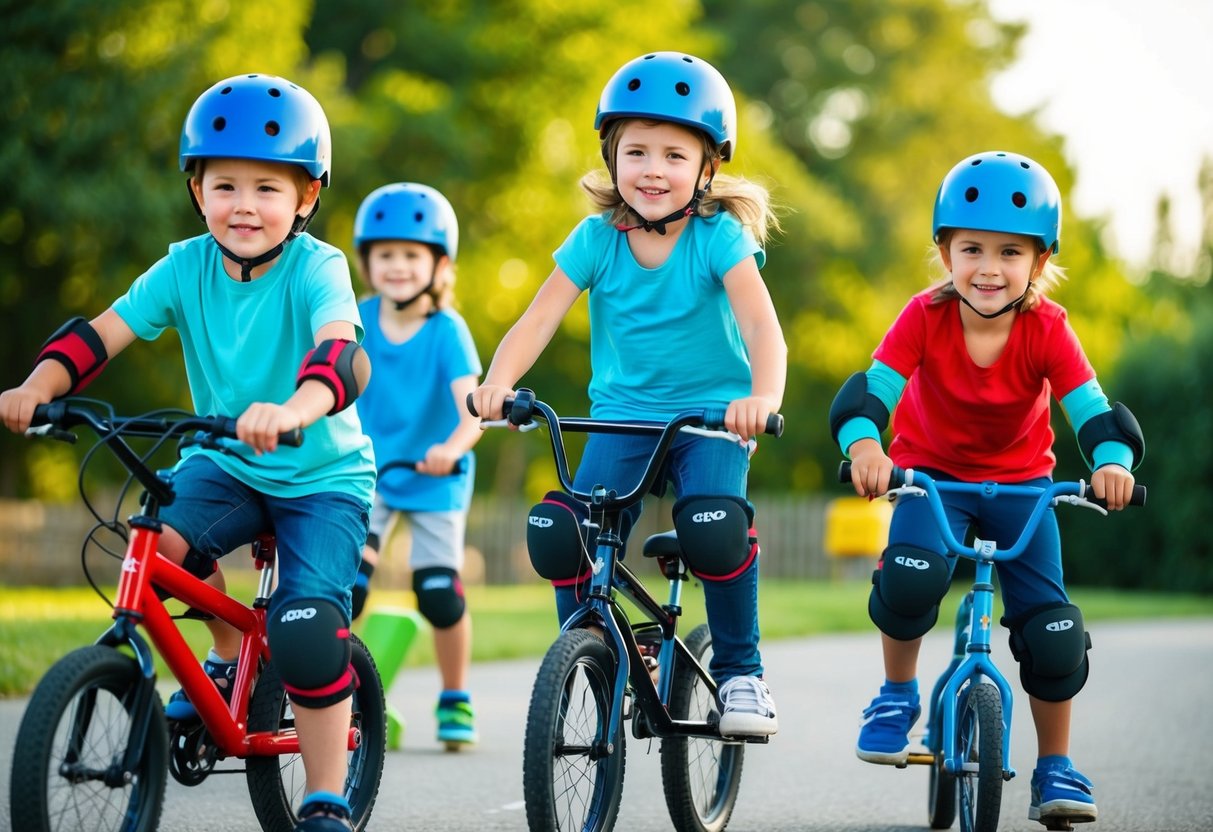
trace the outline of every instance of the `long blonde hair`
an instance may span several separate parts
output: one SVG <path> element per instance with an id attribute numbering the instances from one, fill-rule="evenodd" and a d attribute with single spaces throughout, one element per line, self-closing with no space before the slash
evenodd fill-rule
<path id="1" fill-rule="evenodd" d="M 944 263 L 940 248 L 948 246 L 955 229 L 947 228 L 940 231 L 938 245 L 932 246 L 928 267 L 934 281 L 931 286 L 930 299 L 932 303 L 940 303 L 960 298 L 953 283 L 951 275 Z M 1018 312 L 1026 312 L 1033 308 L 1045 295 L 1057 288 L 1066 277 L 1065 268 L 1057 264 L 1050 258 L 1039 275 L 1032 280 L 1023 299 L 1018 308 Z M 1036 240 L 1036 253 L 1038 258 L 1046 250 L 1042 241 Z"/>
<path id="2" fill-rule="evenodd" d="M 708 218 L 723 210 L 733 215 L 752 235 L 759 244 L 764 246 L 772 231 L 782 230 L 766 187 L 743 177 L 716 173 L 697 210 L 697 214 Z M 580 185 L 597 208 L 610 214 L 608 220 L 613 225 L 623 224 L 633 211 L 623 199 L 615 183 L 615 159 L 623 128 L 633 121 L 639 120 L 650 126 L 661 122 L 649 119 L 616 119 L 609 124 L 601 143 L 606 169 L 597 169 L 584 175 L 580 181 Z M 722 160 L 719 147 L 703 130 L 689 128 L 701 139 L 705 163 L 718 170 Z"/>

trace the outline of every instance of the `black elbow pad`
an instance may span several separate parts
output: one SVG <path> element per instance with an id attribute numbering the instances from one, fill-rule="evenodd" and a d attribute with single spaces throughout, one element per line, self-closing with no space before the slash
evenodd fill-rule
<path id="1" fill-rule="evenodd" d="M 837 393 L 830 408 L 829 416 L 832 439 L 837 443 L 840 430 L 851 418 L 862 417 L 871 420 L 882 434 L 887 427 L 890 415 L 888 409 L 879 398 L 868 392 L 867 377 L 865 373 L 858 372 L 850 376 Z"/>
<path id="2" fill-rule="evenodd" d="M 1122 442 L 1131 448 L 1133 457 L 1131 465 L 1132 469 L 1136 469 L 1144 458 L 1145 442 L 1139 423 L 1128 407 L 1117 401 L 1110 410 L 1092 417 L 1084 423 L 1078 432 L 1077 438 L 1080 449 L 1088 465 L 1093 465 L 1093 456 L 1095 448 L 1103 442 L 1110 441 Z"/>

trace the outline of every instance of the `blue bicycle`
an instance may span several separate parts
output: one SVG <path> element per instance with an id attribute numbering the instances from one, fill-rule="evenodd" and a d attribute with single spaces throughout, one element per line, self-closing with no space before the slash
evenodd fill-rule
<path id="1" fill-rule="evenodd" d="M 1104 502 L 1094 496 L 1086 482 L 1057 481 L 1046 487 L 1001 484 L 993 482 L 970 483 L 935 480 L 921 470 L 893 468 L 888 496 L 896 499 L 926 498 L 945 547 L 953 554 L 975 561 L 975 575 L 971 590 L 965 596 L 957 611 L 953 657 L 935 683 L 929 701 L 928 720 L 923 743 L 927 752 L 910 752 L 906 764 L 931 765 L 928 798 L 929 825 L 933 829 L 950 829 L 959 811 L 961 832 L 995 832 L 998 826 L 1003 782 L 1016 776 L 1009 764 L 1012 694 L 1009 684 L 993 662 L 990 646 L 994 586 L 992 582 L 994 563 L 1018 557 L 1024 551 L 1049 507 L 1061 504 L 1085 507 L 1106 513 Z M 955 538 L 947 519 L 940 493 L 977 494 L 986 499 L 1015 498 L 1036 500 L 1034 507 L 1018 539 L 1007 548 L 977 537 L 968 546 Z M 1073 830 L 1070 819 L 1040 819 L 1048 830 Z M 1145 505 L 1146 488 L 1137 484 L 1130 505 Z M 839 482 L 851 483 L 850 462 L 840 464 Z"/>
<path id="2" fill-rule="evenodd" d="M 620 561 L 624 543 L 619 531 L 622 512 L 650 491 L 677 436 L 683 428 L 723 429 L 724 409 L 689 411 L 661 424 L 560 417 L 528 389 L 505 403 L 508 422 L 525 429 L 547 425 L 560 484 L 567 495 L 590 506 L 595 523 L 588 537 L 596 542 L 586 554 L 593 573 L 582 606 L 565 622 L 560 635 L 546 653 L 534 683 L 525 732 L 523 783 L 528 826 L 534 832 L 599 832 L 613 828 L 620 805 L 625 765 L 623 723 L 629 719 L 636 739 L 659 738 L 663 785 L 669 814 L 678 832 L 721 832 L 729 822 L 738 794 L 745 742 L 766 742 L 768 737 L 724 738 L 719 732 L 715 682 L 707 669 L 712 641 L 707 625 L 699 625 L 683 639 L 677 635 L 682 584 L 689 575 L 675 531 L 654 535 L 644 542 L 643 557 L 655 559 L 669 584 L 668 602 L 661 604 L 650 595 L 635 572 Z M 588 493 L 575 490 L 570 476 L 563 436 L 564 431 L 652 436 L 656 443 L 641 480 L 622 494 L 611 484 L 597 485 Z M 784 427 L 782 417 L 772 414 L 764 432 L 778 436 Z"/>

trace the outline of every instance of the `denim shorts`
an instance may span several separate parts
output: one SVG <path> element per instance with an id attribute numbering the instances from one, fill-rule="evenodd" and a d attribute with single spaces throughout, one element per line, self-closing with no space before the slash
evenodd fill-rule
<path id="1" fill-rule="evenodd" d="M 175 471 L 173 483 L 177 498 L 160 512 L 162 522 L 179 533 L 189 545 L 202 554 L 216 559 L 252 541 L 259 533 L 270 532 L 276 535 L 278 580 L 271 600 L 270 615 L 285 601 L 324 597 L 351 614 L 351 593 L 369 526 L 369 506 L 360 498 L 341 492 L 323 492 L 302 497 L 274 497 L 251 488 L 200 454 L 186 459 Z"/>

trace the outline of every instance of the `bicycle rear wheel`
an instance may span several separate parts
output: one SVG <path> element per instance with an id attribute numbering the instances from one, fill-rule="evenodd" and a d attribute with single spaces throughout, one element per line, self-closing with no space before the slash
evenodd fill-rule
<path id="1" fill-rule="evenodd" d="M 667 737 L 662 740 L 660 750 L 664 791 L 668 809 L 677 832 L 721 832 L 729 822 L 738 794 L 744 758 L 744 744 L 689 737 Z M 672 719 L 706 722 L 716 706 L 714 694 L 694 670 L 682 662 L 677 662 L 673 676 L 669 709 Z M 693 629 L 685 641 L 687 649 L 705 667 L 710 658 L 712 641 L 708 626 L 704 624 Z"/>
<path id="2" fill-rule="evenodd" d="M 531 832 L 595 832 L 612 829 L 619 809 L 625 769 L 625 749 L 622 729 L 613 737 L 608 736 L 616 662 L 603 640 L 584 630 L 571 630 L 560 635 L 547 653 L 536 676 L 527 719 L 524 748 L 523 783 L 527 819 Z"/>
<path id="3" fill-rule="evenodd" d="M 988 683 L 972 684 L 964 699 L 958 719 L 958 746 L 965 764 L 965 770 L 957 774 L 960 821 L 961 832 L 997 832 L 1003 783 L 1003 727 L 1001 698 L 997 688 Z"/>
<path id="4" fill-rule="evenodd" d="M 355 830 L 362 830 L 366 825 L 377 797 L 386 751 L 386 709 L 381 679 L 368 650 L 356 636 L 351 635 L 351 663 L 359 683 L 352 697 L 352 725 L 359 730 L 361 742 L 348 756 L 348 771 L 344 794 L 351 806 L 351 821 Z M 295 812 L 306 793 L 306 779 L 301 754 L 247 757 L 246 762 L 247 784 L 256 816 L 266 832 L 292 832 L 297 820 Z M 252 695 L 249 708 L 249 731 L 283 732 L 295 730 L 294 712 L 277 669 L 271 661 L 262 671 Z"/>
<path id="5" fill-rule="evenodd" d="M 25 832 L 73 832 L 80 829 L 149 832 L 158 828 L 167 778 L 168 739 L 163 707 L 158 694 L 152 691 L 143 750 L 133 770 L 124 771 L 121 766 L 137 727 L 133 711 L 142 680 L 136 661 L 109 647 L 94 645 L 72 651 L 53 665 L 34 690 L 18 731 L 10 781 L 10 809 L 13 829 Z"/>

